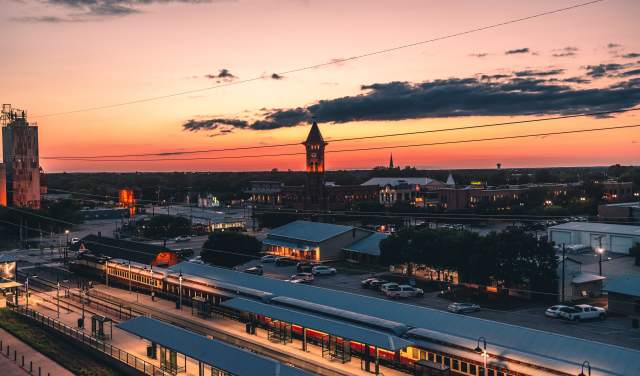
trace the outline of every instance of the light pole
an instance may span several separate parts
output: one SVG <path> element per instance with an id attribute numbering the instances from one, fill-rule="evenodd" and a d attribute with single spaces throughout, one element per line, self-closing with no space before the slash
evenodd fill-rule
<path id="1" fill-rule="evenodd" d="M 602 247 L 599 247 L 597 250 L 597 252 L 599 256 L 599 276 L 602 276 L 602 257 L 604 250 Z"/>
<path id="2" fill-rule="evenodd" d="M 64 263 L 66 264 L 68 256 L 69 238 L 70 230 L 66 229 L 65 228 L 66 242 L 64 253 Z"/>
<path id="3" fill-rule="evenodd" d="M 108 260 L 105 260 L 105 279 L 106 287 L 109 287 L 109 275 L 108 264 Z"/>
<path id="4" fill-rule="evenodd" d="M 182 301 L 182 283 L 183 277 L 180 271 L 179 278 L 179 308 L 181 311 Z"/>
<path id="5" fill-rule="evenodd" d="M 132 281 L 131 266 L 131 262 L 129 259 L 128 272 L 129 288 L 130 294 L 132 291 Z"/>
<path id="6" fill-rule="evenodd" d="M 486 372 L 487 366 L 487 360 L 488 356 L 487 349 L 487 345 L 485 337 L 482 336 L 478 338 L 477 342 L 477 346 L 475 349 L 476 352 L 480 353 L 483 359 L 484 367 L 485 372 Z M 480 344 L 481 340 L 483 344 L 483 346 L 481 349 Z"/>
<path id="7" fill-rule="evenodd" d="M 588 361 L 584 361 L 581 366 L 581 373 L 577 376 L 591 376 L 591 369 L 590 364 Z M 584 373 L 585 368 L 585 364 L 587 369 L 587 374 Z"/>
<path id="8" fill-rule="evenodd" d="M 57 303 L 57 317 L 59 320 L 60 316 L 60 282 L 58 277 L 57 282 L 57 297 L 56 295 Z"/>

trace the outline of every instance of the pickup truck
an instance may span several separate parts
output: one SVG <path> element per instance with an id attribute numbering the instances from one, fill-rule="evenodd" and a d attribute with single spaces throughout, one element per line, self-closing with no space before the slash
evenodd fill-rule
<path id="1" fill-rule="evenodd" d="M 606 310 L 600 307 L 596 307 L 584 304 L 580 304 L 572 307 L 563 308 L 559 310 L 559 316 L 567 319 L 573 321 L 577 321 L 589 319 L 599 319 L 603 320 L 606 316 Z"/>

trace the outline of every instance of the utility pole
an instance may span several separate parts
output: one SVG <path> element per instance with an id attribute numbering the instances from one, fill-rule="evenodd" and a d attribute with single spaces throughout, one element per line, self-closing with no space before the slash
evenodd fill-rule
<path id="1" fill-rule="evenodd" d="M 566 250 L 565 245 L 563 242 L 562 249 L 562 281 L 561 300 L 563 304 L 565 301 L 565 266 L 566 258 L 565 260 Z"/>

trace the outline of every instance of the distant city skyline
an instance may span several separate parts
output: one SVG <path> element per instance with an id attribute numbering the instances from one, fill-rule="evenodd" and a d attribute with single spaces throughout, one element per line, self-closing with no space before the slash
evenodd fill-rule
<path id="1" fill-rule="evenodd" d="M 226 148 L 303 142 L 312 116 L 317 119 L 327 145 L 326 170 L 365 169 L 387 164 L 392 151 L 396 165 L 436 169 L 515 167 L 582 166 L 640 163 L 638 129 L 536 138 L 334 154 L 331 150 L 447 141 L 636 124 L 640 116 L 634 112 L 606 118 L 576 118 L 550 122 L 372 140 L 331 143 L 332 139 L 463 126 L 638 106 L 640 102 L 640 44 L 636 16 L 640 6 L 632 0 L 606 1 L 554 15 L 380 55 L 282 76 L 274 73 L 449 34 L 572 5 L 579 1 L 487 2 L 460 1 L 443 3 L 404 0 L 391 6 L 385 1 L 270 1 L 152 2 L 148 4 L 97 1 L 93 6 L 64 1 L 46 2 L 0 0 L 4 11 L 0 31 L 13 37 L 2 41 L 5 56 L 0 100 L 28 111 L 29 120 L 39 122 L 41 164 L 46 172 L 77 171 L 165 171 L 304 170 L 300 156 L 214 160 L 143 162 L 99 162 L 50 160 L 44 157 L 167 152 L 206 148 Z M 265 79 L 194 94 L 121 107 L 47 117 L 43 115 L 173 93 L 261 76 Z M 206 155 L 252 155 L 305 152 L 302 145 L 273 149 L 241 150 Z"/>

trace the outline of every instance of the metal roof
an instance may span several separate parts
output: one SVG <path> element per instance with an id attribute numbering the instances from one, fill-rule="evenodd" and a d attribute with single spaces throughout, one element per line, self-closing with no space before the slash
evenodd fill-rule
<path id="1" fill-rule="evenodd" d="M 121 329 L 135 335 L 153 342 L 199 361 L 239 376 L 270 375 L 290 376 L 311 375 L 303 370 L 284 365 L 278 362 L 256 354 L 186 330 L 182 328 L 145 316 L 140 316 L 116 325 Z"/>
<path id="2" fill-rule="evenodd" d="M 307 328 L 319 331 L 346 339 L 355 341 L 393 351 L 399 350 L 412 345 L 413 343 L 394 335 L 335 320 L 330 319 L 296 310 L 276 306 L 242 298 L 235 298 L 224 302 L 220 305 L 240 311 L 254 313 Z"/>
<path id="3" fill-rule="evenodd" d="M 273 238 L 266 238 L 261 242 L 266 245 L 280 246 L 289 248 L 300 249 L 309 249 L 310 247 L 314 247 L 313 245 L 301 243 L 299 242 L 289 241 Z"/>
<path id="4" fill-rule="evenodd" d="M 283 281 L 216 267 L 184 262 L 169 269 L 177 272 L 178 268 L 182 268 L 183 273 L 195 274 L 216 281 L 221 281 L 266 291 L 279 297 L 288 297 L 326 306 L 393 321 L 415 328 L 421 328 L 445 334 L 464 342 L 477 340 L 480 336 L 486 337 L 489 343 L 527 355 L 533 363 L 544 366 L 538 359 L 556 359 L 561 356 L 567 367 L 578 367 L 587 358 L 593 367 L 601 372 L 614 375 L 640 374 L 640 351 L 598 342 L 473 317 L 453 314 L 444 311 L 383 299 L 307 285 L 287 283 Z M 504 353 L 507 358 L 510 353 Z"/>
<path id="5" fill-rule="evenodd" d="M 588 273 L 578 273 L 572 278 L 571 282 L 575 284 L 578 284 L 592 282 L 598 281 L 606 279 L 606 277 Z"/>
<path id="6" fill-rule="evenodd" d="M 607 291 L 622 294 L 640 297 L 640 276 L 634 275 L 625 275 L 619 277 L 610 279 L 605 282 L 603 289 Z"/>
<path id="7" fill-rule="evenodd" d="M 442 184 L 441 182 L 427 177 L 373 177 L 360 185 L 367 186 L 377 186 L 382 187 L 386 185 L 397 186 L 402 184 L 417 185 L 426 185 L 434 183 L 438 183 Z"/>
<path id="8" fill-rule="evenodd" d="M 297 220 L 295 221 L 271 230 L 267 235 L 268 237 L 272 236 L 283 237 L 292 239 L 301 240 L 317 243 L 324 241 L 352 230 L 355 228 L 351 226 L 338 225 L 326 223 L 305 221 L 301 220 Z"/>
<path id="9" fill-rule="evenodd" d="M 570 223 L 561 224 L 547 228 L 550 230 L 579 231 L 591 232 L 606 233 L 631 236 L 640 236 L 640 226 L 628 225 L 613 224 L 589 222 L 568 222 Z"/>
<path id="10" fill-rule="evenodd" d="M 160 253 L 165 252 L 175 252 L 165 247 L 157 245 L 112 238 L 90 234 L 81 239 L 80 242 L 89 252 L 95 255 L 101 255 L 113 258 L 124 259 L 145 264 L 151 264 Z"/>
<path id="11" fill-rule="evenodd" d="M 381 255 L 380 254 L 380 241 L 388 237 L 389 235 L 385 233 L 378 232 L 374 232 L 374 233 L 343 248 L 344 250 L 377 256 Z"/>

